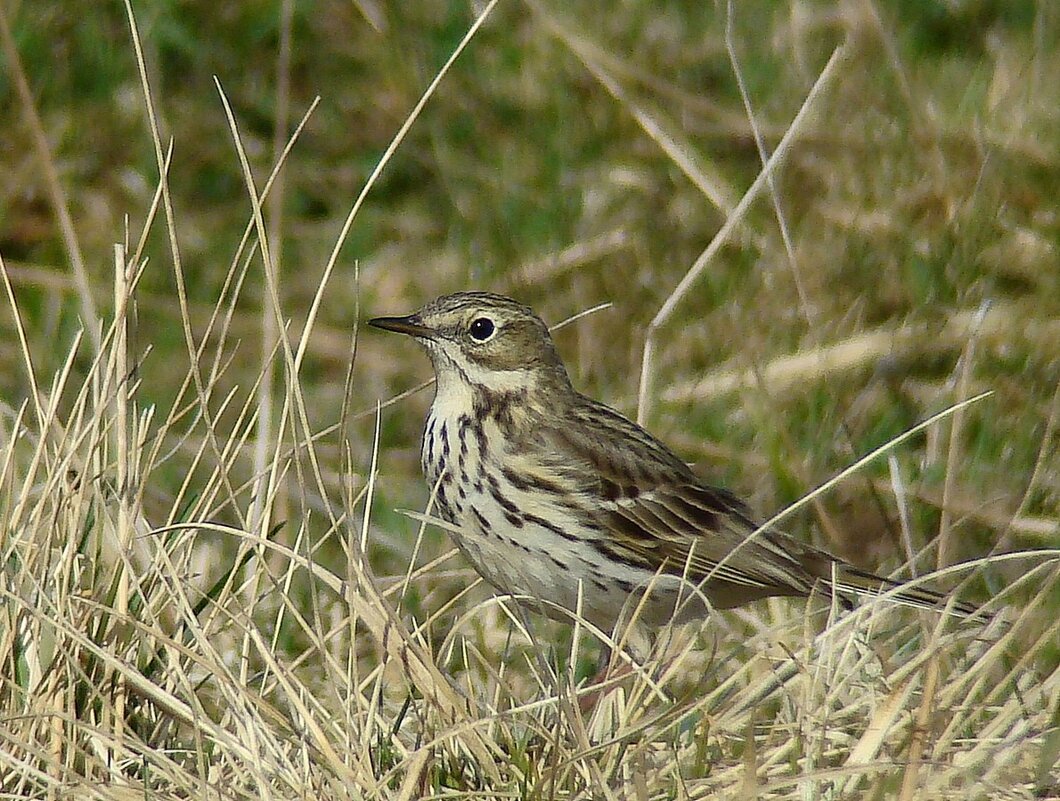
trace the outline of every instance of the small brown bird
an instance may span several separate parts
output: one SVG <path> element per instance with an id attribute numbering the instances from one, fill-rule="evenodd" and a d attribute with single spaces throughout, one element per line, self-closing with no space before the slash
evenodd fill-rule
<path id="1" fill-rule="evenodd" d="M 703 616 L 712 607 L 725 609 L 770 596 L 806 596 L 815 590 L 835 594 L 849 604 L 850 596 L 888 592 L 900 584 L 857 569 L 834 556 L 773 529 L 760 532 L 749 508 L 730 492 L 703 483 L 684 462 L 642 427 L 574 389 L 545 324 L 531 309 L 507 297 L 483 292 L 462 292 L 437 298 L 412 315 L 372 319 L 369 325 L 413 336 L 427 349 L 437 377 L 436 392 L 422 437 L 421 462 L 439 514 L 449 525 L 454 540 L 482 577 L 502 593 L 525 597 L 530 606 L 565 620 L 578 608 L 588 621 L 608 631 L 644 599 L 637 619 L 651 626 Z M 944 594 L 905 586 L 891 596 L 899 602 L 926 608 L 945 603 Z M 959 614 L 976 614 L 972 607 L 958 603 L 951 608 Z"/>

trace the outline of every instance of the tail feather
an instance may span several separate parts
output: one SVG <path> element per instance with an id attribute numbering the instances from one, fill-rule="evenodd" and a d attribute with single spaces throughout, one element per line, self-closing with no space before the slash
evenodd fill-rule
<path id="1" fill-rule="evenodd" d="M 919 608 L 944 610 L 962 618 L 973 618 L 985 621 L 990 619 L 990 615 L 974 605 L 969 603 L 953 600 L 950 594 L 887 578 L 846 565 L 837 565 L 838 573 L 835 579 L 836 588 L 840 591 L 859 595 L 879 596 L 888 593 L 888 598 L 898 603 Z"/>

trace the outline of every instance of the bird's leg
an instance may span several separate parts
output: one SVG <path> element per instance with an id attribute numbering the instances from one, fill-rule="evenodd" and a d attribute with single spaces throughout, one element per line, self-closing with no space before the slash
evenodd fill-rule
<path id="1" fill-rule="evenodd" d="M 643 665 L 646 660 L 642 658 L 634 643 L 630 642 L 628 628 L 634 624 L 623 617 L 618 622 L 612 632 L 612 638 L 600 640 L 600 650 L 595 673 L 588 681 L 587 686 L 595 689 L 579 698 L 579 705 L 583 713 L 587 713 L 597 706 L 604 696 L 627 676 L 635 672 L 635 665 Z"/>
<path id="2" fill-rule="evenodd" d="M 570 671 L 561 671 L 546 659 L 533 632 L 527 610 L 524 606 L 519 605 L 519 617 L 530 639 L 539 669 L 552 685 L 560 714 L 566 718 L 571 729 L 584 739 L 586 744 L 589 742 L 585 727 L 585 718 L 595 705 L 595 700 L 586 704 L 586 697 L 580 698 L 576 710 L 572 700 L 575 694 L 575 688 L 570 678 Z M 587 697 L 593 697 L 594 693 Z"/>

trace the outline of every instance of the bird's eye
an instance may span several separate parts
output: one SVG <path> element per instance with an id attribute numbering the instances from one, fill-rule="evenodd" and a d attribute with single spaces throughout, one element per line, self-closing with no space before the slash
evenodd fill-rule
<path id="1" fill-rule="evenodd" d="M 472 338 L 479 343 L 484 342 L 491 338 L 495 331 L 495 325 L 489 318 L 481 317 L 476 319 L 471 323 L 469 331 Z"/>

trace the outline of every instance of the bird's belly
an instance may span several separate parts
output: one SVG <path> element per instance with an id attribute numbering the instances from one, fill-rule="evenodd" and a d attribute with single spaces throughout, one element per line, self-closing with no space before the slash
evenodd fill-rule
<path id="1" fill-rule="evenodd" d="M 675 575 L 655 573 L 605 557 L 595 545 L 597 538 L 608 534 L 584 528 L 568 512 L 506 487 L 497 496 L 491 492 L 455 494 L 442 478 L 435 498 L 442 516 L 460 530 L 449 530 L 452 538 L 480 575 L 499 592 L 516 596 L 526 606 L 561 622 L 573 622 L 577 615 L 609 634 L 619 619 L 633 617 L 648 626 L 660 626 L 670 621 L 702 617 L 707 609 L 694 589 Z"/>
<path id="2" fill-rule="evenodd" d="M 465 500 L 463 513 L 458 516 L 459 535 L 453 534 L 459 546 L 484 578 L 501 592 L 526 597 L 521 600 L 528 606 L 553 618 L 570 622 L 579 610 L 584 618 L 608 632 L 612 628 L 636 583 L 634 577 L 616 576 L 613 568 L 593 545 L 594 532 L 584 530 L 560 510 L 550 509 L 512 492 L 503 496 L 503 503 L 490 493 L 471 495 Z"/>

